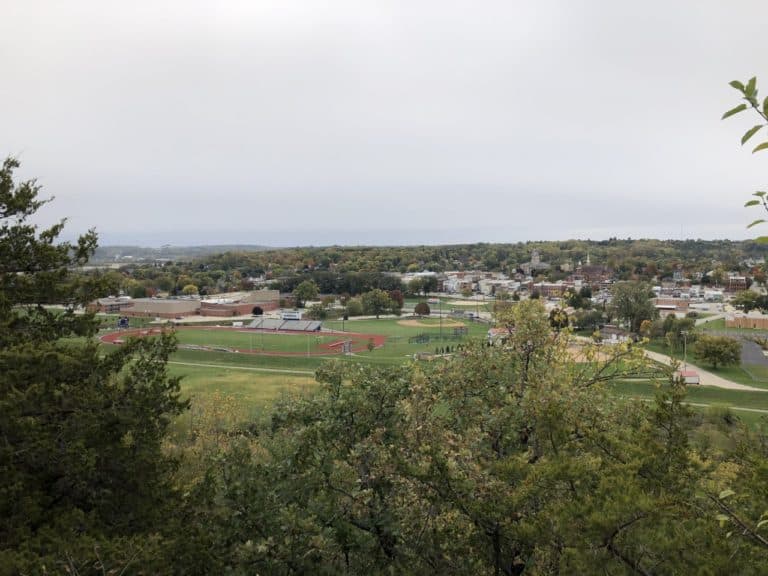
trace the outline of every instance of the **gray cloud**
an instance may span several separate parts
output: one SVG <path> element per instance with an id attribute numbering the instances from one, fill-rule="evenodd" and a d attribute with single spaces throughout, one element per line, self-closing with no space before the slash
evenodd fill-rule
<path id="1" fill-rule="evenodd" d="M 766 186 L 768 159 L 739 148 L 739 136 L 754 122 L 743 117 L 722 123 L 718 116 L 737 100 L 727 81 L 756 74 L 768 85 L 764 23 L 768 6 L 760 1 L 539 2 L 209 1 L 119 2 L 26 0 L 7 3 L 0 21 L 0 118 L 0 154 L 19 154 L 25 176 L 36 176 L 57 199 L 43 213 L 41 223 L 68 215 L 72 234 L 96 225 L 104 242 L 309 244 L 504 241 L 577 237 L 750 237 L 744 226 L 753 215 L 740 208 L 750 191 Z"/>

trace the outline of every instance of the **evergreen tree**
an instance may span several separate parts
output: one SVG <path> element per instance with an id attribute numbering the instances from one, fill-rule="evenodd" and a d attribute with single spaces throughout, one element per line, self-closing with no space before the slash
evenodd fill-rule
<path id="1" fill-rule="evenodd" d="M 172 335 L 134 341 L 105 356 L 93 339 L 97 326 L 94 316 L 80 310 L 95 296 L 109 289 L 99 276 L 84 279 L 71 270 L 85 263 L 96 247 L 96 234 L 91 230 L 74 244 L 56 242 L 65 222 L 40 231 L 29 220 L 46 201 L 37 199 L 40 187 L 35 181 L 14 183 L 13 172 L 19 163 L 7 158 L 0 169 L 0 415 L 0 565 L 11 572 L 66 571 L 81 571 L 96 560 L 94 546 L 98 543 L 118 566 L 135 556 L 136 539 L 147 541 L 145 535 L 159 525 L 173 492 L 169 481 L 175 464 L 161 453 L 161 443 L 172 418 L 187 406 L 179 399 L 179 380 L 167 377 L 165 363 L 175 344 Z"/>

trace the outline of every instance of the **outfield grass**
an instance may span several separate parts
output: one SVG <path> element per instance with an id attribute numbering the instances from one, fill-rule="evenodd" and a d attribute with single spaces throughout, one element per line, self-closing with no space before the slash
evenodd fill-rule
<path id="1" fill-rule="evenodd" d="M 209 364 L 253 368 L 292 370 L 300 373 L 313 371 L 329 358 L 328 357 L 314 356 L 277 356 L 242 354 L 224 352 L 191 350 L 180 349 L 175 352 L 171 358 L 171 362 L 181 362 L 197 364 Z"/>
<path id="2" fill-rule="evenodd" d="M 408 338 L 425 332 L 436 335 L 440 330 L 440 319 L 430 318 L 420 321 L 425 325 L 415 327 L 399 324 L 399 319 L 361 320 L 344 321 L 344 327 L 347 332 L 386 335 L 387 340 L 383 347 L 370 351 L 359 352 L 351 356 L 336 354 L 326 356 L 314 355 L 279 356 L 186 349 L 179 349 L 171 357 L 169 367 L 172 374 L 182 376 L 182 392 L 193 400 L 209 396 L 218 391 L 235 397 L 255 415 L 263 413 L 275 399 L 283 393 L 305 392 L 314 388 L 314 371 L 323 363 L 331 359 L 343 362 L 383 365 L 399 364 L 409 360 L 418 352 L 434 352 L 436 346 L 457 346 L 460 340 L 417 344 L 408 342 Z M 233 348 L 250 349 L 252 337 L 254 349 L 261 348 L 261 333 L 244 330 L 204 330 L 184 329 L 176 332 L 180 343 Z M 321 343 L 339 340 L 343 335 L 323 335 L 317 341 L 314 334 L 304 335 L 269 334 L 264 332 L 264 346 L 267 351 L 305 351 L 309 337 L 310 351 L 314 352 Z M 485 324 L 465 322 L 470 335 L 462 341 L 467 342 L 469 338 L 484 338 L 488 329 Z M 324 327 L 341 330 L 342 321 L 325 321 Z M 453 334 L 453 327 L 448 325 L 448 319 L 444 319 L 444 334 Z"/>
<path id="3" fill-rule="evenodd" d="M 443 318 L 441 331 L 441 320 L 436 318 L 422 318 L 417 326 L 403 325 L 404 319 L 378 319 L 338 321 L 324 321 L 324 328 L 350 333 L 356 352 L 351 356 L 344 356 L 335 350 L 330 350 L 323 346 L 346 339 L 343 334 L 302 333 L 294 335 L 244 330 L 201 329 L 187 328 L 176 331 L 180 344 L 259 352 L 263 350 L 267 353 L 288 352 L 297 355 L 287 358 L 274 359 L 259 355 L 259 359 L 245 358 L 248 354 L 233 354 L 244 358 L 227 359 L 226 363 L 250 365 L 254 363 L 267 367 L 281 367 L 315 368 L 323 359 L 336 358 L 345 361 L 379 364 L 392 364 L 401 363 L 420 353 L 434 353 L 437 349 L 454 348 L 471 340 L 485 338 L 488 327 L 484 324 L 465 321 L 460 323 L 469 331 L 466 336 L 454 338 L 455 321 Z M 387 338 L 384 345 L 370 351 L 365 348 L 367 338 L 355 339 L 353 334 L 370 334 L 381 335 Z M 180 350 L 179 353 L 193 353 L 196 357 L 213 359 L 215 354 L 232 354 L 225 351 L 219 352 Z M 410 338 L 426 333 L 430 335 L 429 342 L 409 342 Z M 305 352 L 323 358 L 306 358 Z M 442 332 L 445 339 L 438 338 Z"/>
<path id="4" fill-rule="evenodd" d="M 440 334 L 440 318 L 424 318 L 419 320 L 420 326 L 404 326 L 401 319 L 359 320 L 350 320 L 343 323 L 346 331 L 386 335 L 387 340 L 383 347 L 377 349 L 356 354 L 353 358 L 357 361 L 378 364 L 392 364 L 401 363 L 411 358 L 418 353 L 434 353 L 436 348 L 451 347 L 477 339 L 486 337 L 488 328 L 485 324 L 466 321 L 459 322 L 467 328 L 468 334 L 460 339 L 451 340 L 447 339 L 441 340 L 432 339 L 425 343 L 409 343 L 409 338 L 425 333 L 435 336 Z M 454 333 L 453 319 L 444 318 L 442 324 L 442 334 L 447 338 Z M 324 327 L 336 330 L 342 330 L 342 321 L 325 321 Z"/>
<path id="5" fill-rule="evenodd" d="M 243 329 L 193 328 L 186 328 L 175 331 L 180 345 L 188 345 L 214 346 L 238 349 L 268 352 L 315 353 L 322 350 L 321 345 L 339 341 L 339 337 L 334 335 L 322 335 L 314 333 L 299 334 L 295 335 Z"/>

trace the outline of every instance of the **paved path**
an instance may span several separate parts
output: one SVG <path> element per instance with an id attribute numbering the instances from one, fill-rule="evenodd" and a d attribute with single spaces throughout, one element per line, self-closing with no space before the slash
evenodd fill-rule
<path id="1" fill-rule="evenodd" d="M 717 313 L 713 315 L 703 318 L 699 318 L 695 320 L 695 325 L 698 326 L 706 324 L 709 322 L 717 320 L 725 317 L 725 313 Z M 695 309 L 691 311 L 696 311 Z"/>
<path id="2" fill-rule="evenodd" d="M 761 409 L 727 405 L 728 409 L 732 410 L 763 414 L 768 414 L 768 409 Z M 654 399 L 640 396 L 623 396 L 629 398 L 643 402 L 651 403 L 656 401 Z M 684 404 L 690 406 L 708 408 L 714 404 L 701 403 L 699 402 L 684 402 Z"/>
<path id="3" fill-rule="evenodd" d="M 700 377 L 700 384 L 704 386 L 710 386 L 734 390 L 767 392 L 768 390 L 745 385 L 733 382 L 703 369 L 688 362 L 687 366 L 697 371 Z M 678 362 L 668 356 L 659 353 L 646 350 L 645 356 L 666 365 L 672 365 L 673 362 Z"/>
<path id="4" fill-rule="evenodd" d="M 192 366 L 222 369 L 243 370 L 250 371 L 274 373 L 296 374 L 309 375 L 314 375 L 315 371 L 302 370 L 265 368 L 257 367 L 250 367 L 230 365 L 224 365 L 200 363 L 189 362 L 169 361 L 168 364 L 177 365 Z"/>
<path id="5" fill-rule="evenodd" d="M 768 366 L 768 358 L 764 355 L 761 347 L 752 341 L 742 338 L 741 343 L 742 348 L 741 353 L 741 363 L 744 365 L 749 365 Z"/>

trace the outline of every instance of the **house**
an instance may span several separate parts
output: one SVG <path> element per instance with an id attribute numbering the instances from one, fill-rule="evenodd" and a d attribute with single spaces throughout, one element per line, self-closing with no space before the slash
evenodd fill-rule
<path id="1" fill-rule="evenodd" d="M 618 326 L 607 324 L 599 329 L 600 336 L 603 340 L 612 343 L 617 343 L 629 341 L 631 340 L 629 331 Z"/>

